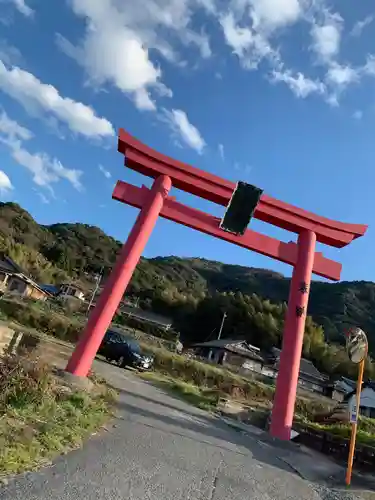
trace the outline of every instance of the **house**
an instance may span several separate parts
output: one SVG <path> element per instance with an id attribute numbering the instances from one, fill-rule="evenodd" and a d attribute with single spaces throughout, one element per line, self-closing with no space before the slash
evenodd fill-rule
<path id="1" fill-rule="evenodd" d="M 207 342 L 195 344 L 191 347 L 200 356 L 219 364 L 229 364 L 237 366 L 246 370 L 254 371 L 261 373 L 264 364 L 264 360 L 260 352 L 260 349 L 247 343 L 245 340 L 220 339 Z"/>
<path id="2" fill-rule="evenodd" d="M 11 294 L 38 300 L 44 301 L 51 296 L 48 292 L 42 289 L 32 278 L 28 276 L 24 270 L 9 257 L 4 254 L 0 254 L 0 291 L 1 295 L 5 295 Z"/>
<path id="3" fill-rule="evenodd" d="M 317 392 L 324 394 L 326 390 L 327 377 L 320 373 L 311 361 L 301 357 L 299 376 L 298 382 L 300 387 Z M 276 377 L 278 372 L 279 365 L 280 359 L 281 349 L 273 347 L 271 350 L 271 363 L 269 367 L 274 370 L 274 377 Z"/>
<path id="4" fill-rule="evenodd" d="M 247 372 L 254 372 L 269 378 L 276 379 L 278 372 L 281 350 L 277 348 L 272 348 L 266 353 L 261 352 L 259 348 L 255 347 L 243 340 L 220 339 L 202 343 L 194 344 L 192 347 L 199 355 L 211 361 L 221 364 L 230 364 L 238 367 Z M 326 386 L 326 377 L 321 374 L 309 360 L 302 358 L 301 360 L 299 378 L 298 382 L 300 387 L 309 390 L 323 394 Z"/>
<path id="5" fill-rule="evenodd" d="M 375 381 L 367 381 L 362 384 L 362 388 L 361 392 L 359 413 L 364 416 L 375 419 Z M 344 397 L 343 403 L 347 405 L 348 410 L 350 414 L 355 413 L 356 403 L 356 390 L 353 390 Z"/>
<path id="6" fill-rule="evenodd" d="M 172 325 L 172 321 L 170 318 L 148 311 L 141 309 L 137 307 L 133 307 L 126 305 L 122 302 L 120 305 L 120 309 L 121 313 L 128 316 L 128 318 L 133 318 L 139 321 L 154 325 L 159 327 L 165 330 L 169 330 Z"/>
<path id="7" fill-rule="evenodd" d="M 85 295 L 83 289 L 79 285 L 71 283 L 67 284 L 63 284 L 57 285 L 46 284 L 40 285 L 41 288 L 49 293 L 53 296 L 57 298 L 66 299 L 76 299 L 80 300 L 84 302 L 86 300 Z"/>
<path id="8" fill-rule="evenodd" d="M 83 301 L 85 301 L 85 295 L 83 290 L 79 285 L 71 283 L 67 283 L 59 285 L 59 290 L 57 295 L 59 298 L 66 299 L 74 298 Z"/>
<path id="9" fill-rule="evenodd" d="M 328 384 L 326 390 L 326 395 L 334 400 L 339 402 L 343 401 L 346 395 L 352 392 L 356 389 L 356 382 L 352 380 L 345 377 L 341 377 L 335 381 Z"/>

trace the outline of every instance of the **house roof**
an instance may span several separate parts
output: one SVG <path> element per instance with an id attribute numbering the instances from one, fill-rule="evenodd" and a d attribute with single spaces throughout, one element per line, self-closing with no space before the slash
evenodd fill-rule
<path id="1" fill-rule="evenodd" d="M 41 292 L 47 295 L 50 295 L 50 293 L 44 289 L 30 277 L 27 275 L 26 271 L 21 268 L 18 264 L 4 253 L 0 252 L 0 258 L 2 262 L 0 265 L 0 268 L 7 272 L 13 273 L 15 275 L 20 279 L 23 280 L 33 287 L 37 289 Z M 5 263 L 5 267 L 4 264 L 2 264 Z"/>
<path id="2" fill-rule="evenodd" d="M 354 391 L 356 388 L 356 382 L 350 379 L 345 377 L 341 377 L 341 378 L 335 381 L 334 386 L 335 390 L 340 391 L 346 393 Z"/>
<path id="3" fill-rule="evenodd" d="M 300 374 L 303 375 L 303 374 L 316 378 L 322 378 L 322 374 L 318 371 L 311 361 L 308 360 L 304 358 L 301 358 L 300 367 Z M 272 351 L 276 358 L 276 365 L 278 365 L 281 352 L 282 351 L 278 348 L 272 347 Z"/>
<path id="4" fill-rule="evenodd" d="M 244 340 L 238 339 L 234 339 L 220 338 L 222 339 L 218 339 L 206 342 L 194 344 L 192 347 L 223 348 L 228 345 L 242 343 L 246 343 L 246 341 Z"/>
<path id="5" fill-rule="evenodd" d="M 213 348 L 224 349 L 249 358 L 257 360 L 263 362 L 263 358 L 260 352 L 260 349 L 247 343 L 244 339 L 224 339 L 226 338 L 195 344 L 191 347 L 196 348 Z"/>
<path id="6" fill-rule="evenodd" d="M 83 288 L 79 285 L 75 283 L 64 283 L 60 284 L 60 289 L 62 286 L 66 286 L 72 288 L 73 288 L 81 292 L 84 292 Z"/>
<path id="7" fill-rule="evenodd" d="M 369 388 L 375 391 L 375 381 L 368 380 L 368 381 L 363 382 L 361 391 L 362 391 L 367 388 Z M 346 402 L 353 396 L 356 395 L 356 387 L 354 390 L 350 392 L 345 395 L 343 401 Z"/>
<path id="8" fill-rule="evenodd" d="M 1 262 L 0 267 L 2 268 L 6 271 L 23 274 L 26 275 L 26 273 L 19 265 L 3 252 L 0 252 L 0 259 L 4 264 L 5 262 L 5 267 Z"/>
<path id="9" fill-rule="evenodd" d="M 57 295 L 59 291 L 59 287 L 55 285 L 51 285 L 45 284 L 47 285 L 42 284 L 44 285 L 39 285 L 41 289 L 53 295 Z"/>
<path id="10" fill-rule="evenodd" d="M 144 321 L 165 327 L 170 327 L 172 324 L 172 319 L 156 314 L 152 312 L 143 310 L 139 308 L 135 307 L 128 306 L 124 304 L 121 304 L 121 312 L 129 315 L 129 317 L 133 317 L 139 320 Z"/>

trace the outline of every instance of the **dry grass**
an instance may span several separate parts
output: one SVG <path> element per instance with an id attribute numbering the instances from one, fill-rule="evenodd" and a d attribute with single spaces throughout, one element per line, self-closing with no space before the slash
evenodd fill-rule
<path id="1" fill-rule="evenodd" d="M 0 476 L 30 470 L 48 462 L 57 454 L 64 453 L 81 445 L 82 441 L 103 425 L 110 416 L 114 393 L 102 387 L 93 393 L 76 392 L 61 384 L 52 373 L 50 368 L 39 360 L 23 356 L 8 356 L 1 361 L 0 366 Z"/>

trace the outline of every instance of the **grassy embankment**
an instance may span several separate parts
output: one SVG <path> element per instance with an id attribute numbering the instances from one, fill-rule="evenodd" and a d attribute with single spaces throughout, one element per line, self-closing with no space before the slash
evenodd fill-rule
<path id="1" fill-rule="evenodd" d="M 47 463 L 56 456 L 80 446 L 84 439 L 96 431 L 110 418 L 115 397 L 115 393 L 104 385 L 94 380 L 93 390 L 89 392 L 76 391 L 63 384 L 52 372 L 50 367 L 39 360 L 24 356 L 10 356 L 2 359 L 0 363 L 0 477 L 32 469 Z"/>
<path id="2" fill-rule="evenodd" d="M 155 372 L 141 374 L 141 377 L 146 379 L 165 389 L 174 395 L 202 409 L 213 411 L 217 408 L 218 398 L 223 397 L 232 398 L 251 408 L 249 412 L 249 421 L 254 424 L 263 426 L 271 408 L 275 389 L 274 386 L 265 384 L 256 380 L 251 380 L 224 369 L 194 360 L 190 360 L 165 350 L 143 345 L 143 349 L 153 354 L 155 359 Z M 324 425 L 314 422 L 315 415 L 329 411 L 332 407 L 327 399 L 320 399 L 297 396 L 295 419 L 298 423 L 345 438 L 349 438 L 351 428 L 349 424 L 340 424 Z M 367 444 L 375 447 L 375 420 L 367 418 L 360 417 L 357 436 L 357 443 Z"/>

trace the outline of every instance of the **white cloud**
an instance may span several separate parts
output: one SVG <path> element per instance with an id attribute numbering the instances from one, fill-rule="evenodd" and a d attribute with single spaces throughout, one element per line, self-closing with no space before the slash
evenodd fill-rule
<path id="1" fill-rule="evenodd" d="M 355 118 L 357 120 L 361 120 L 363 116 L 363 112 L 360 110 L 356 110 L 353 114 L 353 118 Z"/>
<path id="2" fill-rule="evenodd" d="M 12 158 L 19 164 L 26 168 L 32 174 L 33 180 L 37 185 L 48 189 L 53 192 L 52 185 L 58 182 L 62 179 L 67 180 L 76 190 L 82 190 L 83 187 L 80 181 L 82 175 L 82 171 L 64 167 L 59 160 L 50 157 L 45 153 L 38 152 L 36 153 L 31 153 L 24 147 L 23 143 L 33 138 L 32 132 L 18 124 L 17 122 L 9 118 L 3 110 L 0 115 L 0 142 L 4 144 L 9 148 Z"/>
<path id="3" fill-rule="evenodd" d="M 268 30 L 272 30 L 276 28 L 284 27 L 297 21 L 302 13 L 302 2 L 298 0 L 252 0 L 248 3 L 251 5 L 251 16 L 252 16 L 255 28 L 262 27 Z"/>
<path id="4" fill-rule="evenodd" d="M 209 38 L 207 34 L 203 32 L 199 33 L 189 30 L 187 30 L 182 40 L 182 43 L 191 45 L 195 45 L 199 50 L 202 58 L 207 59 L 211 57 L 212 53 Z"/>
<path id="5" fill-rule="evenodd" d="M 319 26 L 315 25 L 312 29 L 313 47 L 319 58 L 323 61 L 327 61 L 334 57 L 338 54 L 340 48 L 341 32 L 341 25 L 338 23 L 326 24 L 328 25 Z"/>
<path id="6" fill-rule="evenodd" d="M 45 113 L 48 117 L 52 117 L 68 126 L 72 132 L 80 134 L 88 138 L 100 138 L 114 135 L 114 130 L 112 124 L 106 119 L 97 116 L 91 107 L 66 97 L 62 97 L 58 91 L 54 86 L 43 83 L 32 74 L 17 67 L 7 67 L 0 59 L 0 89 L 18 101 L 29 111 L 31 110 Z"/>
<path id="7" fill-rule="evenodd" d="M 276 50 L 272 49 L 265 35 L 261 32 L 256 32 L 250 27 L 241 25 L 235 21 L 234 14 L 230 12 L 221 18 L 220 22 L 226 42 L 232 49 L 234 54 L 238 56 L 243 67 L 250 69 L 256 69 L 261 61 L 266 58 L 272 61 L 278 58 Z"/>
<path id="8" fill-rule="evenodd" d="M 298 72 L 294 74 L 289 70 L 283 71 L 273 71 L 271 77 L 271 81 L 275 83 L 281 82 L 285 83 L 296 96 L 300 98 L 305 98 L 314 93 L 319 94 L 324 94 L 325 91 L 325 87 L 323 83 L 317 80 L 313 80 Z"/>
<path id="9" fill-rule="evenodd" d="M 27 17 L 31 17 L 34 13 L 34 10 L 24 1 L 26 0 L 10 0 L 10 1 L 18 11 L 22 14 Z"/>
<path id="10" fill-rule="evenodd" d="M 354 68 L 348 65 L 341 65 L 333 61 L 328 69 L 325 77 L 325 81 L 328 87 L 327 94 L 327 101 L 331 106 L 339 106 L 339 99 L 342 93 L 351 85 L 359 83 L 363 72 L 363 68 Z"/>
<path id="11" fill-rule="evenodd" d="M 134 102 L 136 106 L 139 110 L 143 110 L 154 111 L 156 110 L 156 106 L 153 100 L 151 99 L 149 94 L 145 88 L 141 88 L 134 92 Z"/>
<path id="12" fill-rule="evenodd" d="M 247 70 L 264 69 L 272 74 L 272 82 L 285 82 L 298 98 L 317 94 L 331 104 L 338 103 L 338 98 L 348 86 L 353 84 L 365 74 L 373 75 L 369 64 L 366 71 L 353 68 L 349 61 L 340 60 L 342 40 L 350 35 L 338 10 L 334 12 L 330 0 L 214 0 L 139 0 L 135 2 L 115 0 L 68 0 L 75 15 L 83 20 L 85 28 L 78 42 L 73 43 L 61 35 L 57 35 L 57 42 L 61 49 L 84 68 L 88 83 L 98 87 L 113 86 L 132 99 L 137 108 L 144 111 L 154 112 L 159 110 L 159 99 L 173 96 L 164 71 L 164 59 L 180 67 L 198 67 L 215 52 L 211 28 L 217 24 L 223 35 L 225 43 L 238 59 L 241 66 Z M 290 34 L 299 23 L 306 33 L 310 33 L 314 72 L 309 73 L 304 65 L 294 71 L 288 69 L 282 57 L 284 48 L 283 37 Z M 372 15 L 356 24 L 351 33 L 355 37 L 374 19 Z"/>
<path id="13" fill-rule="evenodd" d="M 155 50 L 169 61 L 178 64 L 183 64 L 179 51 L 179 46 L 190 46 L 199 50 L 201 57 L 206 58 L 211 56 L 210 40 L 204 31 L 194 31 L 191 27 L 192 17 L 199 8 L 212 13 L 216 10 L 212 0 L 138 0 L 138 2 L 120 2 L 116 0 L 103 0 L 99 2 L 88 0 L 69 0 L 74 13 L 85 20 L 86 26 L 85 33 L 78 45 L 74 45 L 61 35 L 56 36 L 58 45 L 67 55 L 75 59 L 85 70 L 91 84 L 98 86 L 112 85 L 131 97 L 139 109 L 153 111 L 156 107 L 152 93 L 163 83 L 161 68 L 151 60 L 150 50 Z M 163 97 L 170 97 L 171 91 L 163 93 Z"/>
<path id="14" fill-rule="evenodd" d="M 99 169 L 106 178 L 109 179 L 111 178 L 111 173 L 107 170 L 101 165 L 99 165 Z"/>
<path id="15" fill-rule="evenodd" d="M 170 111 L 164 109 L 164 116 L 162 119 L 166 121 L 172 130 L 175 135 L 180 139 L 187 145 L 201 154 L 205 146 L 205 142 L 198 129 L 194 125 L 190 123 L 188 118 L 185 112 L 181 110 L 177 109 L 173 109 Z"/>
<path id="16" fill-rule="evenodd" d="M 22 56 L 20 51 L 15 47 L 11 45 L 6 41 L 8 40 L 0 39 L 0 60 L 2 61 L 6 64 L 11 64 L 18 63 L 22 61 Z"/>
<path id="17" fill-rule="evenodd" d="M 45 194 L 39 191 L 37 191 L 37 195 L 38 195 L 43 204 L 49 204 L 50 202 L 50 201 Z"/>
<path id="18" fill-rule="evenodd" d="M 221 159 L 224 161 L 225 157 L 224 148 L 223 144 L 219 144 L 218 147 L 219 154 Z"/>
<path id="19" fill-rule="evenodd" d="M 3 194 L 9 191 L 13 190 L 13 186 L 10 179 L 6 173 L 4 171 L 0 170 L 0 193 Z"/>
<path id="20" fill-rule="evenodd" d="M 33 177 L 33 181 L 39 186 L 48 188 L 53 192 L 51 185 L 63 179 L 69 181 L 76 190 L 81 191 L 83 187 L 80 181 L 82 174 L 81 170 L 69 169 L 63 166 L 60 161 L 55 158 L 50 158 L 46 153 L 31 153 L 20 145 L 19 147 L 12 149 L 11 155 L 16 162 L 29 170 Z"/>
<path id="21" fill-rule="evenodd" d="M 219 17 L 225 40 L 239 58 L 242 65 L 248 69 L 256 69 L 261 61 L 265 59 L 274 67 L 278 67 L 280 62 L 278 48 L 273 46 L 273 40 L 284 30 L 300 20 L 309 2 L 305 0 L 231 0 L 229 8 Z"/>
<path id="22" fill-rule="evenodd" d="M 357 22 L 355 24 L 352 29 L 350 33 L 351 36 L 358 37 L 362 34 L 363 30 L 368 26 L 375 20 L 375 16 L 373 15 L 369 15 L 364 18 L 364 19 Z"/>
<path id="23" fill-rule="evenodd" d="M 353 83 L 359 80 L 359 71 L 349 66 L 343 66 L 335 63 L 328 69 L 326 77 L 327 81 L 331 83 L 336 86 L 346 86 L 351 83 Z"/>
<path id="24" fill-rule="evenodd" d="M 22 141 L 26 141 L 32 138 L 33 136 L 32 132 L 18 124 L 18 123 L 10 119 L 3 109 L 0 114 L 0 141 L 8 145 L 12 145 L 18 142 Z"/>

